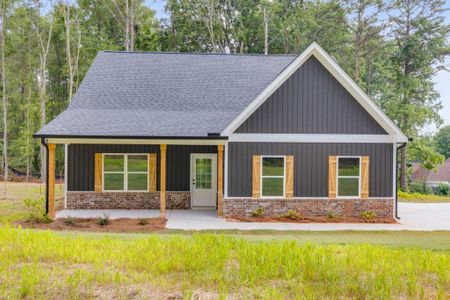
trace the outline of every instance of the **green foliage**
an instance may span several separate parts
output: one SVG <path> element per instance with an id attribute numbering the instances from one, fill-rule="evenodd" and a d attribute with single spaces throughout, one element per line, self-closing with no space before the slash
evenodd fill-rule
<path id="1" fill-rule="evenodd" d="M 440 183 L 437 187 L 434 194 L 444 196 L 449 196 L 449 189 L 450 189 L 448 184 L 444 183 Z"/>
<path id="2" fill-rule="evenodd" d="M 109 215 L 105 214 L 104 213 L 101 217 L 97 218 L 96 223 L 101 226 L 105 226 L 109 224 L 110 224 L 110 219 Z"/>
<path id="3" fill-rule="evenodd" d="M 327 211 L 327 218 L 332 219 L 336 218 L 337 215 L 336 214 L 334 211 L 334 210 L 331 209 Z"/>
<path id="4" fill-rule="evenodd" d="M 265 215 L 265 211 L 264 207 L 261 206 L 259 207 L 250 213 L 254 217 L 263 217 Z"/>
<path id="5" fill-rule="evenodd" d="M 68 215 L 67 216 L 64 220 L 64 224 L 68 226 L 75 226 L 75 222 L 76 224 L 75 218 L 71 217 L 73 216 Z"/>
<path id="6" fill-rule="evenodd" d="M 41 198 L 28 197 L 23 200 L 25 206 L 27 210 L 27 213 L 26 220 L 30 222 L 43 223 L 51 223 L 52 221 L 45 212 L 45 200 Z"/>
<path id="7" fill-rule="evenodd" d="M 441 128 L 434 137 L 435 142 L 436 146 L 436 150 L 446 158 L 446 159 L 450 157 L 450 125 L 448 125 Z"/>
<path id="8" fill-rule="evenodd" d="M 299 220 L 304 218 L 296 211 L 294 210 L 288 210 L 288 211 L 281 215 L 281 217 L 293 220 Z"/>
<path id="9" fill-rule="evenodd" d="M 428 138 L 418 139 L 413 141 L 409 147 L 409 156 L 411 160 L 420 162 L 421 166 L 428 170 L 431 170 L 442 164 L 444 161 L 444 156 L 435 150 L 431 145 L 431 140 Z"/>
<path id="10" fill-rule="evenodd" d="M 374 211 L 368 210 L 361 212 L 360 217 L 361 215 L 361 218 L 368 220 L 372 220 L 376 218 L 377 218 L 377 214 Z"/>
<path id="11" fill-rule="evenodd" d="M 409 192 L 411 193 L 428 194 L 432 194 L 432 189 L 426 185 L 426 182 L 412 182 L 409 186 Z"/>
<path id="12" fill-rule="evenodd" d="M 138 224 L 143 226 L 148 224 L 149 223 L 148 219 L 144 218 L 139 218 L 138 220 Z"/>

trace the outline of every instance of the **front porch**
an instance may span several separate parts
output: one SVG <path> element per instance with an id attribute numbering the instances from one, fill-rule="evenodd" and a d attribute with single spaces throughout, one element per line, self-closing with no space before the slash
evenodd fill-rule
<path id="1" fill-rule="evenodd" d="M 115 218 L 125 214 L 124 218 L 154 218 L 156 211 L 161 218 L 167 218 L 167 210 L 174 209 L 208 208 L 216 214 L 222 215 L 222 206 L 224 191 L 224 139 L 184 140 L 95 140 L 85 139 L 81 140 L 47 139 L 47 145 L 43 139 L 48 151 L 47 178 L 47 212 L 50 218 L 58 218 L 65 215 L 89 217 L 97 217 L 103 211 Z M 65 163 L 64 165 L 65 177 L 64 210 L 57 213 L 55 209 L 55 161 L 57 144 L 64 144 Z"/>

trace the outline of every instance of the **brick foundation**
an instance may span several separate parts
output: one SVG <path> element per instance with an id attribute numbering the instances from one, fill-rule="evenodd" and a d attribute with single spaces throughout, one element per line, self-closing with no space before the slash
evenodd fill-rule
<path id="1" fill-rule="evenodd" d="M 360 217 L 361 212 L 366 211 L 371 211 L 376 213 L 379 218 L 384 218 L 388 220 L 393 220 L 393 210 L 394 200 L 390 198 L 346 199 L 310 198 L 271 199 L 241 198 L 225 198 L 223 201 L 223 208 L 224 216 L 251 216 L 252 212 L 258 208 L 263 207 L 265 212 L 265 216 L 279 216 L 290 210 L 295 211 L 304 216 L 326 216 L 330 211 L 334 214 L 339 216 L 354 217 Z"/>
<path id="2" fill-rule="evenodd" d="M 146 192 L 105 192 L 75 191 L 67 191 L 67 209 L 160 209 L 160 201 L 159 192 L 152 193 Z M 166 209 L 190 209 L 191 203 L 190 192 L 167 191 L 166 194 Z"/>

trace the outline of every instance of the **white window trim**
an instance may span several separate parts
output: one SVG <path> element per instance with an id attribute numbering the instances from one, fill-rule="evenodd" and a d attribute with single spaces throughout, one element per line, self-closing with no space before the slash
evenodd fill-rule
<path id="1" fill-rule="evenodd" d="M 357 199 L 361 198 L 361 156 L 337 156 L 336 159 L 336 198 L 347 199 Z M 357 176 L 339 176 L 339 159 L 342 158 L 358 158 L 359 160 L 359 175 Z M 357 178 L 358 180 L 358 196 L 340 196 L 339 193 L 339 178 L 348 178 L 352 179 L 353 178 Z"/>
<path id="2" fill-rule="evenodd" d="M 149 159 L 149 155 L 145 153 L 102 153 L 102 191 L 105 192 L 144 192 L 148 191 L 149 180 L 148 180 L 150 172 L 148 165 Z M 104 165 L 105 163 L 105 156 L 109 155 L 120 155 L 124 157 L 124 171 L 105 171 Z M 123 184 L 124 190 L 104 190 L 105 184 L 105 173 L 110 174 L 123 174 L 124 180 Z M 132 156 L 134 155 L 143 156 L 147 156 L 147 171 L 134 171 L 128 172 L 128 156 Z M 146 185 L 146 189 L 140 190 L 128 190 L 128 174 L 146 174 L 147 176 Z"/>
<path id="3" fill-rule="evenodd" d="M 286 156 L 276 155 L 261 155 L 260 168 L 260 192 L 261 198 L 266 199 L 280 199 L 285 198 L 286 174 Z M 263 176 L 263 162 L 264 158 L 283 158 L 283 176 Z M 281 196 L 264 196 L 263 193 L 263 178 L 283 178 L 283 195 Z"/>

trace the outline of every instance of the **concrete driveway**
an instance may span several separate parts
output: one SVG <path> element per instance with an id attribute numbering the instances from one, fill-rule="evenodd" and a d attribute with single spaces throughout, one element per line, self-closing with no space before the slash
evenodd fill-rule
<path id="1" fill-rule="evenodd" d="M 399 213 L 400 219 L 398 224 L 377 224 L 309 223 L 304 224 L 288 223 L 261 223 L 229 222 L 222 218 L 217 217 L 215 210 L 167 210 L 167 215 L 168 221 L 166 227 L 170 229 L 193 230 L 296 230 L 328 231 L 339 230 L 412 230 L 421 231 L 444 230 L 450 230 L 450 203 L 431 203 L 427 204 L 411 203 L 399 203 Z M 63 218 L 69 215 L 73 217 L 88 218 L 93 218 L 101 216 L 105 213 L 112 218 L 147 218 L 159 216 L 159 210 L 65 210 L 57 212 L 56 218 Z"/>

